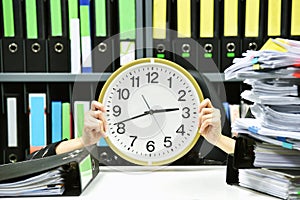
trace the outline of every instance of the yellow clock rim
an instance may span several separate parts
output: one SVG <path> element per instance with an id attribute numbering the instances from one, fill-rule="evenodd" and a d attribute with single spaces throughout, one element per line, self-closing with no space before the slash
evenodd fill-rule
<path id="1" fill-rule="evenodd" d="M 200 102 L 204 100 L 203 94 L 197 82 L 194 78 L 189 72 L 179 65 L 173 62 L 164 59 L 156 58 L 141 58 L 124 65 L 119 68 L 108 78 L 103 87 L 101 90 L 98 100 L 101 104 L 103 102 L 104 96 L 107 90 L 107 89 L 113 80 L 121 73 L 130 67 L 131 67 L 138 64 L 145 63 L 161 63 L 172 67 L 176 69 L 182 73 L 190 80 L 196 91 L 199 97 L 200 101 Z M 196 135 L 193 140 L 191 144 L 186 147 L 181 153 L 169 159 L 157 162 L 152 162 L 151 165 L 156 166 L 168 164 L 173 162 L 182 157 L 191 150 L 198 140 L 200 136 L 200 133 L 198 128 Z M 124 159 L 135 164 L 142 165 L 149 165 L 149 163 L 147 162 L 142 161 L 134 159 L 121 152 L 119 149 L 114 146 L 108 137 L 104 138 L 111 149 L 117 154 Z"/>

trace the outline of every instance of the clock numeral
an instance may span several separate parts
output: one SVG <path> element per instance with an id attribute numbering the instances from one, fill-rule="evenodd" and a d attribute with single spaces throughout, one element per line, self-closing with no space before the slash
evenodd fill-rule
<path id="1" fill-rule="evenodd" d="M 116 104 L 113 108 L 113 116 L 117 117 L 120 116 L 121 112 L 121 107 L 117 105 Z"/>
<path id="2" fill-rule="evenodd" d="M 190 108 L 189 107 L 185 107 L 182 109 L 184 112 L 182 115 L 183 118 L 189 118 L 190 116 Z"/>
<path id="3" fill-rule="evenodd" d="M 172 88 L 172 77 L 171 77 L 167 79 L 169 82 L 169 88 Z"/>
<path id="4" fill-rule="evenodd" d="M 126 88 L 124 89 L 118 89 L 117 91 L 119 95 L 119 100 L 123 99 L 126 100 L 129 98 L 130 94 L 129 90 Z"/>
<path id="5" fill-rule="evenodd" d="M 148 78 L 148 83 L 157 83 L 159 82 L 155 79 L 157 79 L 159 75 L 157 72 L 151 72 L 153 73 L 148 72 L 146 75 Z"/>
<path id="6" fill-rule="evenodd" d="M 186 99 L 184 98 L 186 95 L 186 91 L 185 90 L 181 90 L 177 93 L 180 95 L 181 95 L 178 99 L 178 101 L 186 101 Z"/>
<path id="7" fill-rule="evenodd" d="M 176 131 L 176 133 L 178 133 L 182 134 L 183 137 L 185 133 L 184 129 L 184 125 L 183 124 L 181 125 L 180 126 Z"/>
<path id="8" fill-rule="evenodd" d="M 172 138 L 168 136 L 164 138 L 164 146 L 168 148 L 172 146 L 172 141 L 170 139 Z"/>
<path id="9" fill-rule="evenodd" d="M 118 123 L 117 126 L 117 133 L 120 134 L 124 134 L 125 132 L 125 125 L 122 121 L 121 123 Z"/>
<path id="10" fill-rule="evenodd" d="M 155 149 L 154 143 L 155 145 L 154 141 L 150 141 L 148 142 L 147 143 L 146 148 L 149 152 L 153 152 Z"/>
<path id="11" fill-rule="evenodd" d="M 132 143 L 131 141 L 131 146 L 132 148 L 135 141 L 137 138 L 137 136 L 130 136 L 128 137 L 133 138 Z"/>
<path id="12" fill-rule="evenodd" d="M 136 84 L 136 87 L 140 87 L 139 86 L 140 77 L 138 76 L 136 77 L 134 76 L 130 78 L 132 81 L 132 87 L 135 87 Z"/>

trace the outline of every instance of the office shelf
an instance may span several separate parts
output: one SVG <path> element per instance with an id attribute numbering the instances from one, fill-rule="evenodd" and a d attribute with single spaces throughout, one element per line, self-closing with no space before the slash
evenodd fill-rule
<path id="1" fill-rule="evenodd" d="M 106 81 L 111 74 L 112 73 L 101 73 L 81 74 L 60 73 L 0 73 L 0 82 L 78 82 L 93 82 Z"/>
<path id="2" fill-rule="evenodd" d="M 0 82 L 78 82 L 96 82 L 100 81 L 102 82 L 107 80 L 112 73 L 99 73 L 81 74 L 59 73 L 0 73 Z M 223 73 L 203 73 L 203 75 L 207 77 L 209 81 L 214 82 L 238 82 L 242 81 L 241 79 L 237 79 L 225 80 L 225 77 Z"/>

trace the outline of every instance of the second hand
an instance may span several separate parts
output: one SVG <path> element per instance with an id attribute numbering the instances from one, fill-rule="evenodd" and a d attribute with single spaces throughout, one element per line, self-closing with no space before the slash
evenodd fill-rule
<path id="1" fill-rule="evenodd" d="M 154 120 L 159 128 L 162 134 L 165 136 L 165 135 L 158 122 L 156 118 L 153 114 L 151 109 L 144 96 L 142 94 L 142 97 L 148 108 L 151 115 L 152 117 L 153 115 Z"/>

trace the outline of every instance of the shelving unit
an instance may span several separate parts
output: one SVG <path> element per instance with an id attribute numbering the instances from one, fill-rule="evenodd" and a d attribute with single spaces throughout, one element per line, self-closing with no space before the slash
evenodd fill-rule
<path id="1" fill-rule="evenodd" d="M 103 82 L 107 80 L 112 73 L 101 73 L 81 74 L 59 73 L 0 73 L 0 82 L 76 82 L 74 81 L 83 82 L 97 82 L 95 81 Z M 225 80 L 225 78 L 224 73 L 203 73 L 203 75 L 207 77 L 210 82 L 239 82 L 243 81 L 241 79 L 237 79 Z"/>

